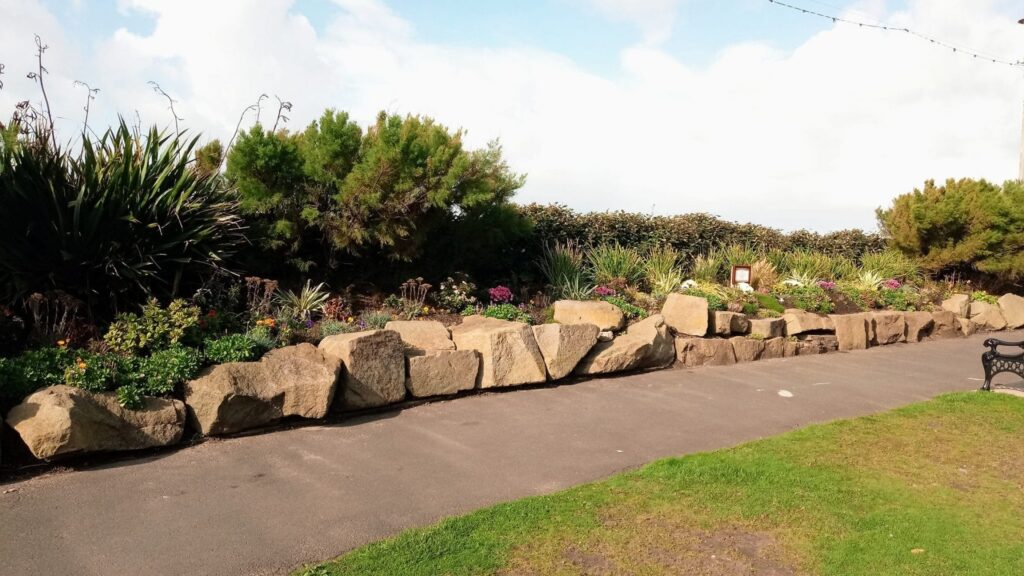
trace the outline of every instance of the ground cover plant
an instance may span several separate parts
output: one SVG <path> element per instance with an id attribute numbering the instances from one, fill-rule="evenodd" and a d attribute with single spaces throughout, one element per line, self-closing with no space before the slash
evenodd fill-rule
<path id="1" fill-rule="evenodd" d="M 357 549 L 332 562 L 298 571 L 303 576 L 523 574 L 687 574 L 900 575 L 937 576 L 951 574 L 1004 575 L 1024 572 L 1024 499 L 1018 486 L 1024 471 L 1024 446 L 1017 440 L 1024 429 L 1024 401 L 1004 395 L 968 393 L 951 395 L 884 414 L 820 425 L 721 451 L 658 461 L 637 470 L 559 493 L 502 504 Z"/>

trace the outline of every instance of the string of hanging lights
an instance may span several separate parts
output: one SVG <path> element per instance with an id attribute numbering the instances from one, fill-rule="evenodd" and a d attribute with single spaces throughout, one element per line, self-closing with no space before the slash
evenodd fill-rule
<path id="1" fill-rule="evenodd" d="M 992 63 L 1016 67 L 1024 67 L 1024 61 L 1018 60 L 1014 61 L 995 57 L 951 44 L 917 32 L 909 28 L 859 21 L 826 14 L 777 0 L 767 0 L 772 4 L 806 14 L 830 20 L 835 23 L 841 23 L 866 28 L 895 32 L 902 32 L 928 42 L 937 46 L 949 49 L 956 53 L 966 55 L 979 60 L 984 60 Z"/>

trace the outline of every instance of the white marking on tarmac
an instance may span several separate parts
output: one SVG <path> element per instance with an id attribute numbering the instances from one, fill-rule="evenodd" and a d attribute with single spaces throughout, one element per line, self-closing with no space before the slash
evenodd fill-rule
<path id="1" fill-rule="evenodd" d="M 969 377 L 966 379 L 973 381 L 983 381 L 983 378 Z"/>
<path id="2" fill-rule="evenodd" d="M 819 386 L 828 385 L 831 383 L 829 382 L 820 382 L 816 383 L 813 383 L 810 385 L 815 386 Z"/>
<path id="3" fill-rule="evenodd" d="M 791 398 L 795 395 L 793 393 L 787 390 L 778 390 L 778 395 L 784 398 Z"/>

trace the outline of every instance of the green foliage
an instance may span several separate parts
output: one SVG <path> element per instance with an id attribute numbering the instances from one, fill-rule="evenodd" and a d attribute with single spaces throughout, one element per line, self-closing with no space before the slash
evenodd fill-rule
<path id="1" fill-rule="evenodd" d="M 79 352 L 74 362 L 65 369 L 64 384 L 92 392 L 100 392 L 108 390 L 116 381 L 119 374 L 118 369 L 120 365 L 113 355 Z"/>
<path id="2" fill-rule="evenodd" d="M 435 303 L 439 308 L 451 312 L 457 312 L 476 304 L 477 300 L 474 294 L 477 288 L 466 275 L 458 275 L 454 277 L 449 276 L 446 280 L 441 282 L 439 291 L 434 296 Z"/>
<path id="3" fill-rule="evenodd" d="M 324 288 L 325 284 L 321 283 L 314 287 L 308 279 L 299 293 L 289 290 L 279 292 L 276 299 L 280 307 L 287 315 L 300 320 L 307 320 L 311 318 L 313 313 L 321 311 L 324 305 L 330 297 L 330 293 Z"/>
<path id="4" fill-rule="evenodd" d="M 385 311 L 376 310 L 364 312 L 360 317 L 360 323 L 364 328 L 369 330 L 380 329 L 384 329 L 387 323 L 391 321 L 393 318 L 391 314 Z"/>
<path id="5" fill-rule="evenodd" d="M 852 288 L 862 292 L 878 290 L 882 284 L 887 278 L 880 273 L 874 270 L 865 269 L 860 271 L 856 276 L 852 277 L 849 281 Z"/>
<path id="6" fill-rule="evenodd" d="M 775 297 L 769 294 L 759 293 L 755 293 L 754 296 L 760 308 L 770 310 L 781 314 L 784 312 L 785 308 Z"/>
<path id="7" fill-rule="evenodd" d="M 780 285 L 776 287 L 774 294 L 785 306 L 823 314 L 830 314 L 833 310 L 834 306 L 825 290 L 814 284 L 800 286 Z"/>
<path id="8" fill-rule="evenodd" d="M 506 304 L 493 304 L 488 306 L 483 310 L 482 315 L 486 317 L 525 323 L 532 323 L 532 318 L 523 310 L 512 304 L 504 303 Z"/>
<path id="9" fill-rule="evenodd" d="M 19 356 L 10 358 L 0 358 L 0 402 L 18 401 L 40 388 L 63 383 L 65 371 L 76 359 L 71 351 L 62 347 L 47 347 L 27 351 Z"/>
<path id="10" fill-rule="evenodd" d="M 209 362 L 216 364 L 231 362 L 242 362 L 256 360 L 261 354 L 269 349 L 248 334 L 231 334 L 215 339 L 209 339 L 204 344 L 204 352 Z"/>
<path id="11" fill-rule="evenodd" d="M 636 319 L 642 319 L 647 317 L 647 311 L 628 302 L 622 298 L 615 296 L 608 296 L 601 299 L 614 305 L 622 311 L 626 318 L 631 320 Z"/>
<path id="12" fill-rule="evenodd" d="M 881 276 L 882 280 L 893 278 L 905 283 L 916 283 L 922 279 L 922 270 L 918 261 L 898 251 L 889 249 L 882 252 L 863 255 L 861 262 L 861 270 L 871 272 Z"/>
<path id="13" fill-rule="evenodd" d="M 585 256 L 577 243 L 570 241 L 546 245 L 542 248 L 541 257 L 538 261 L 538 266 L 551 288 L 556 298 L 570 298 L 565 293 L 569 288 L 577 289 L 587 284 L 584 280 Z"/>
<path id="14" fill-rule="evenodd" d="M 662 297 L 677 290 L 680 286 L 684 279 L 680 265 L 680 253 L 674 248 L 668 245 L 651 249 L 648 253 L 644 263 L 644 271 L 646 283 L 652 294 L 656 297 Z"/>
<path id="15" fill-rule="evenodd" d="M 128 355 L 138 355 L 146 351 L 154 351 L 169 347 L 180 342 L 190 330 L 198 325 L 200 313 L 199 308 L 180 299 L 174 300 L 165 309 L 153 299 L 143 306 L 141 315 L 132 313 L 120 313 L 104 335 L 104 340 L 113 352 Z"/>
<path id="16" fill-rule="evenodd" d="M 122 407 L 133 410 L 142 409 L 144 394 L 140 387 L 134 384 L 126 384 L 116 388 L 116 394 L 118 402 Z"/>
<path id="17" fill-rule="evenodd" d="M 998 305 L 998 298 L 982 290 L 977 290 L 971 292 L 970 296 L 972 301 L 977 301 L 987 303 L 993 305 Z"/>
<path id="18" fill-rule="evenodd" d="M 77 156 L 46 142 L 27 141 L 24 145 L 0 150 L 0 276 L 0 299 L 12 301 L 33 293 L 59 289 L 84 301 L 88 310 L 98 315 L 135 305 L 151 295 L 174 295 L 199 282 L 201 276 L 220 268 L 243 240 L 232 193 L 219 176 L 204 173 L 191 167 L 195 138 L 188 141 L 153 130 L 140 137 L 122 121 L 118 127 L 108 131 L 96 142 L 84 136 Z"/>
<path id="19" fill-rule="evenodd" d="M 207 176 L 213 176 L 218 175 L 224 160 L 224 149 L 222 144 L 219 140 L 215 139 L 196 149 L 194 154 L 195 158 L 195 168 L 198 173 Z"/>
<path id="20" fill-rule="evenodd" d="M 157 396 L 168 394 L 174 391 L 177 386 L 181 385 L 197 376 L 203 364 L 203 355 L 196 349 L 183 346 L 174 346 L 155 352 L 150 356 L 139 361 L 139 371 L 137 377 L 128 380 L 135 380 L 140 391 L 144 394 Z M 214 362 L 235 361 L 237 360 L 215 360 L 211 358 Z"/>
<path id="21" fill-rule="evenodd" d="M 357 327 L 355 325 L 335 320 L 324 320 L 318 324 L 318 334 L 320 339 L 339 334 L 350 333 L 357 331 Z"/>
<path id="22" fill-rule="evenodd" d="M 586 282 L 583 277 L 579 276 L 574 278 L 569 279 L 558 289 L 557 294 L 561 299 L 576 300 L 589 300 L 594 294 L 595 286 Z"/>
<path id="23" fill-rule="evenodd" d="M 258 326 L 251 329 L 245 333 L 246 337 L 253 342 L 258 349 L 263 350 L 272 350 L 278 346 L 278 342 L 271 329 L 266 326 Z"/>
<path id="24" fill-rule="evenodd" d="M 687 295 L 704 298 L 708 303 L 708 307 L 709 311 L 722 311 L 726 310 L 727 304 L 726 300 L 723 295 L 714 290 L 709 286 L 691 287 L 683 292 Z"/>
<path id="25" fill-rule="evenodd" d="M 722 255 L 716 250 L 713 249 L 705 253 L 697 255 L 692 264 L 690 277 L 698 282 L 709 283 L 717 282 L 724 278 L 724 261 Z"/>
<path id="26" fill-rule="evenodd" d="M 930 179 L 923 188 L 897 197 L 890 208 L 877 210 L 880 227 L 889 236 L 892 247 L 910 256 L 919 258 L 924 268 L 931 273 L 977 270 L 1011 282 L 1024 278 L 1024 182 L 1009 181 L 1000 187 L 983 180 L 949 180 L 939 187 Z"/>
<path id="27" fill-rule="evenodd" d="M 884 288 L 877 293 L 878 301 L 884 308 L 903 311 L 910 311 L 918 309 L 919 305 L 919 295 L 908 288 L 890 289 Z"/>
<path id="28" fill-rule="evenodd" d="M 591 278 L 595 284 L 611 286 L 620 289 L 626 286 L 633 286 L 642 278 L 645 270 L 643 257 L 635 249 L 612 243 L 592 246 L 586 250 L 586 260 L 590 267 Z"/>
<path id="29" fill-rule="evenodd" d="M 789 277 L 800 280 L 802 284 L 811 284 L 818 280 L 827 280 L 832 281 L 848 277 L 856 272 L 856 264 L 847 257 L 830 255 L 822 252 L 806 249 L 798 249 L 785 254 L 783 265 L 780 269 L 786 271 Z"/>

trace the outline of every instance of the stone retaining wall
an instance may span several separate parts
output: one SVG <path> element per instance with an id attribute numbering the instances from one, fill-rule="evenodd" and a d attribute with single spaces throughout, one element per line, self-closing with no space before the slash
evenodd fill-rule
<path id="1" fill-rule="evenodd" d="M 477 389 L 520 386 L 560 380 L 571 375 L 587 376 L 679 366 L 687 368 L 864 349 L 876 346 L 968 335 L 976 331 L 1024 327 L 1024 298 L 1007 294 L 996 305 L 973 302 L 965 295 L 955 295 L 934 312 L 879 311 L 827 316 L 791 309 L 777 318 L 749 318 L 740 313 L 708 311 L 706 299 L 672 293 L 659 313 L 626 327 L 617 308 L 605 302 L 555 302 L 555 323 L 535 326 L 472 315 L 450 330 L 437 321 L 391 322 L 383 329 L 327 337 L 317 346 L 302 344 L 272 351 L 259 361 L 215 365 L 185 386 L 185 401 L 149 398 L 141 410 L 122 409 L 110 393 L 96 394 L 60 385 L 38 391 L 8 413 L 6 421 L 36 457 L 42 459 L 99 451 L 132 450 L 178 443 L 187 424 L 202 435 L 232 434 L 268 425 L 286 417 L 318 419 L 327 415 L 397 404 L 409 398 L 430 398 Z"/>

